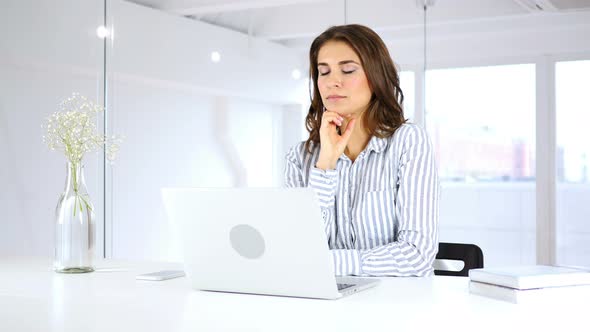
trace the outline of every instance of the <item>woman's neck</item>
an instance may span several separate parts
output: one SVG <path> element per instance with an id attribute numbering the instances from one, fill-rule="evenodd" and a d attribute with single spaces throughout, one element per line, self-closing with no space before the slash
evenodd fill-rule
<path id="1" fill-rule="evenodd" d="M 363 125 L 362 116 L 358 118 L 355 124 L 355 127 L 352 133 L 344 152 L 349 159 L 354 162 L 358 156 L 365 148 L 370 140 L 370 135 Z M 348 122 L 346 118 L 341 127 L 345 129 Z"/>

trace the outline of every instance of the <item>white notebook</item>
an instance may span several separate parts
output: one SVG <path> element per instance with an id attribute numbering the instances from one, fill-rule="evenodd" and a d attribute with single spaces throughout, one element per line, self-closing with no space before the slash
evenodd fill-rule
<path id="1" fill-rule="evenodd" d="M 469 289 L 470 293 L 508 302 L 519 304 L 526 304 L 545 305 L 549 303 L 554 304 L 561 303 L 571 305 L 575 303 L 590 304 L 590 285 L 573 286 L 551 287 L 522 290 L 472 281 L 469 281 Z"/>
<path id="2" fill-rule="evenodd" d="M 518 266 L 499 268 L 493 268 L 473 269 L 469 271 L 469 276 L 471 281 L 503 286 L 520 290 L 549 287 L 571 286 L 580 285 L 590 285 L 590 271 L 576 268 L 536 265 L 534 266 Z"/>

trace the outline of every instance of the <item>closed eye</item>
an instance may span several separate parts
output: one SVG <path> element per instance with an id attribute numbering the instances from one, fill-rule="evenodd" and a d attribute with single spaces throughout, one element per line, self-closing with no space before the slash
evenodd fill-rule
<path id="1" fill-rule="evenodd" d="M 351 74 L 355 72 L 356 70 L 355 68 L 354 70 L 346 71 L 342 70 L 342 73 L 347 74 Z M 328 72 L 322 73 L 320 71 L 320 76 L 324 76 L 329 74 L 330 72 L 329 70 Z"/>

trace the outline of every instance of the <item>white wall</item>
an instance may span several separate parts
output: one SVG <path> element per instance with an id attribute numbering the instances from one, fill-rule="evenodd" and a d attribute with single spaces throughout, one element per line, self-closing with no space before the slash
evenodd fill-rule
<path id="1" fill-rule="evenodd" d="M 160 190 L 165 187 L 220 187 L 243 186 L 274 186 L 272 174 L 273 156 L 272 126 L 274 113 L 281 111 L 270 105 L 220 97 L 179 92 L 174 90 L 137 84 L 124 84 L 119 81 L 113 115 L 117 132 L 125 133 L 127 137 L 119 158 L 113 168 L 113 242 L 112 255 L 117 258 L 178 259 L 178 250 L 171 236 L 171 230 L 165 217 Z"/>
<path id="2" fill-rule="evenodd" d="M 480 246 L 483 252 L 486 266 L 530 264 L 535 264 L 535 185 L 531 183 L 510 183 L 470 184 L 446 182 L 442 184 L 440 210 L 440 242 L 474 243 Z"/>
<path id="3" fill-rule="evenodd" d="M 303 80 L 298 81 L 291 79 L 291 70 L 298 68 L 305 73 L 308 65 L 291 50 L 278 44 L 255 38 L 249 38 L 243 34 L 211 25 L 203 22 L 169 14 L 121 0 L 107 1 L 107 20 L 114 36 L 109 46 L 109 72 L 117 78 L 139 81 L 155 81 L 159 84 L 169 85 L 175 89 L 187 89 L 193 92 L 198 91 L 208 95 L 221 95 L 241 97 L 245 99 L 276 103 L 301 103 Z M 211 61 L 211 51 L 221 52 L 221 60 L 218 64 Z M 116 86 L 112 93 L 116 94 Z"/>
<path id="4" fill-rule="evenodd" d="M 471 184 L 446 182 L 442 184 L 440 219 L 440 242 L 474 243 L 482 248 L 486 266 L 529 264 L 535 264 L 535 183 L 507 183 Z M 557 228 L 558 262 L 563 265 L 573 265 L 590 266 L 590 224 L 587 219 L 590 214 L 590 187 L 582 184 L 558 184 L 557 189 L 557 220 L 566 221 Z"/>
<path id="5" fill-rule="evenodd" d="M 584 184 L 575 184 L 557 183 L 557 192 L 556 210 L 557 218 L 557 262 L 562 265 L 590 266 L 590 204 L 590 186 L 588 183 Z"/>
<path id="6" fill-rule="evenodd" d="M 113 133 L 124 134 L 127 138 L 121 150 L 120 157 L 112 170 L 111 256 L 118 258 L 180 260 L 179 248 L 172 235 L 172 229 L 165 216 L 160 189 L 166 187 L 226 187 L 235 186 L 268 187 L 280 185 L 286 144 L 293 144 L 300 139 L 298 129 L 301 121 L 300 102 L 305 99 L 304 80 L 296 81 L 291 78 L 291 70 L 297 66 L 296 56 L 286 48 L 266 42 L 253 40 L 249 44 L 246 36 L 200 22 L 170 15 L 122 1 L 110 1 L 107 11 L 115 37 L 109 48 L 109 97 Z M 212 64 L 209 53 L 214 50 L 221 52 L 221 62 Z"/>
<path id="7" fill-rule="evenodd" d="M 60 101 L 70 96 L 72 92 L 78 92 L 97 102 L 101 97 L 100 87 L 102 68 L 102 40 L 98 39 L 95 31 L 103 20 L 103 1 L 47 0 L 2 0 L 0 4 L 0 188 L 0 254 L 53 256 L 53 232 L 55 208 L 60 195 L 64 190 L 66 171 L 66 157 L 58 152 L 50 151 L 42 142 L 43 131 L 41 127 L 47 117 L 56 110 Z M 97 155 L 89 155 L 85 158 L 87 187 L 96 209 L 98 220 L 102 220 L 102 173 Z M 99 242 L 97 251 L 103 251 Z"/>

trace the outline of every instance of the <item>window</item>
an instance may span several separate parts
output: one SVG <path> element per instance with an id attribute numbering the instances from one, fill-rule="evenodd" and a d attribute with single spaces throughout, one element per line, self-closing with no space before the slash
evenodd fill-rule
<path id="1" fill-rule="evenodd" d="M 535 258 L 535 68 L 533 64 L 511 65 L 431 70 L 426 72 L 426 124 L 435 148 L 442 188 L 440 223 L 440 241 L 475 243 L 481 247 L 486 257 L 486 266 L 524 264 L 534 264 Z"/>
<path id="2" fill-rule="evenodd" d="M 503 66 L 433 70 L 427 72 L 427 89 L 426 108 L 428 128 L 435 142 L 440 166 L 440 176 L 444 181 L 478 182 L 533 181 L 535 176 L 535 65 L 510 65 Z"/>

